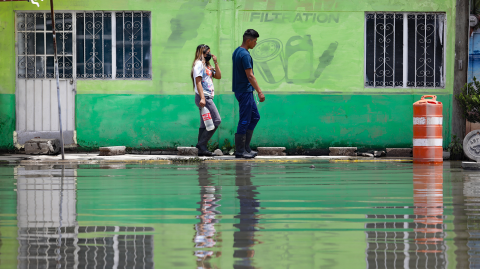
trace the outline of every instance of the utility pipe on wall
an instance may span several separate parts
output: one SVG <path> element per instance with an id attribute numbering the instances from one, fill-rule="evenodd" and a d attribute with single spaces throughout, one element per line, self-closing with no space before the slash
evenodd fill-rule
<path id="1" fill-rule="evenodd" d="M 60 94 L 59 79 L 58 63 L 57 52 L 56 39 L 55 22 L 54 9 L 53 4 L 53 0 L 50 0 L 51 13 L 52 23 L 53 47 L 54 45 L 54 57 L 55 73 L 57 88 L 58 111 L 59 117 L 60 139 L 61 144 L 61 148 L 62 160 L 64 160 L 64 146 L 63 131 L 62 127 L 61 110 Z"/>

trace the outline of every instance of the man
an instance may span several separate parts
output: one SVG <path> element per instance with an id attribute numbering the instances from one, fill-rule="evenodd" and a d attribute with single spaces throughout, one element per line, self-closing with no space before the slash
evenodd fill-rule
<path id="1" fill-rule="evenodd" d="M 258 32 L 252 29 L 249 29 L 244 32 L 242 45 L 235 50 L 232 55 L 233 67 L 233 72 L 232 89 L 239 104 L 240 116 L 236 134 L 235 135 L 235 144 L 236 150 L 235 154 L 236 158 L 254 158 L 257 154 L 257 152 L 251 150 L 250 144 L 254 130 L 260 118 L 260 116 L 253 95 L 253 91 L 256 90 L 261 103 L 265 101 L 265 97 L 260 88 L 254 75 L 253 68 L 253 62 L 248 50 L 252 49 L 256 46 L 257 40 L 259 36 Z"/>

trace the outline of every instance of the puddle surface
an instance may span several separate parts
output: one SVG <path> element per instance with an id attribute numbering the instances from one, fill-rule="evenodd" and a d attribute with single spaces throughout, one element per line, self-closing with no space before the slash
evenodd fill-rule
<path id="1" fill-rule="evenodd" d="M 421 166 L 405 163 L 340 163 L 318 162 L 292 163 L 262 163 L 235 162 L 192 165 L 121 165 L 37 166 L 0 166 L 0 268 L 295 268 L 480 268 L 480 172 L 462 170 L 457 163 L 446 163 L 442 166 Z"/>

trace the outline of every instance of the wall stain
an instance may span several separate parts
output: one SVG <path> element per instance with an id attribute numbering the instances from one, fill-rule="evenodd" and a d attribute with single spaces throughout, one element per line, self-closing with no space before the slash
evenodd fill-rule
<path id="1" fill-rule="evenodd" d="M 198 30 L 205 17 L 205 12 L 204 10 L 209 1 L 207 0 L 190 0 L 181 5 L 176 16 L 170 20 L 170 25 L 171 33 L 167 40 L 162 56 L 160 58 L 160 62 L 165 62 L 170 59 L 170 55 L 176 55 L 180 53 L 186 42 L 197 38 L 198 34 Z M 160 93 L 163 93 L 165 89 L 163 85 L 164 81 L 163 80 L 171 71 L 168 65 L 162 64 L 160 67 Z M 194 55 L 195 48 L 192 48 L 192 55 Z"/>

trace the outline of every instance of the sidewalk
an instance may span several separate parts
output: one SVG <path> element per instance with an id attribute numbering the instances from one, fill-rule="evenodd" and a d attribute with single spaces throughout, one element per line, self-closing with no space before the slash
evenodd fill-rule
<path id="1" fill-rule="evenodd" d="M 99 156 L 97 151 L 88 153 L 65 153 L 65 160 L 61 160 L 61 155 L 52 156 L 48 155 L 4 154 L 0 154 L 0 164 L 100 164 L 117 163 L 150 164 L 188 163 L 201 162 L 242 162 L 246 161 L 253 162 L 300 162 L 317 161 L 321 160 L 335 162 L 412 162 L 412 158 L 384 158 L 361 157 L 337 156 L 258 156 L 253 159 L 237 159 L 233 156 L 204 157 L 192 156 L 162 155 L 141 155 L 131 154 L 112 156 Z"/>

